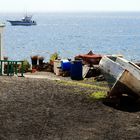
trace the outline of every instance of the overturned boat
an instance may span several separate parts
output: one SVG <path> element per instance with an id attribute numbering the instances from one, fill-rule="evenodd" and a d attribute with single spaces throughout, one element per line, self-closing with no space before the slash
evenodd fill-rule
<path id="1" fill-rule="evenodd" d="M 101 71 L 104 75 L 105 78 L 108 82 L 111 90 L 110 90 L 109 94 L 110 98 L 111 96 L 115 96 L 118 97 L 123 95 L 121 94 L 125 94 L 130 95 L 134 97 L 140 97 L 140 67 L 135 64 L 132 62 L 126 60 L 126 59 L 118 57 L 110 56 L 111 57 L 104 56 L 101 60 L 99 64 L 100 66 Z"/>
<path id="2" fill-rule="evenodd" d="M 93 53 L 91 50 L 89 53 L 85 54 L 81 54 L 77 56 L 75 56 L 75 59 L 82 59 L 84 64 L 98 65 L 102 57 L 102 55 Z"/>

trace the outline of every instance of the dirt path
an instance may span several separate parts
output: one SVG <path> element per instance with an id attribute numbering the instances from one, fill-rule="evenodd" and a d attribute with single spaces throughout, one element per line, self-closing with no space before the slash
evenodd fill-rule
<path id="1" fill-rule="evenodd" d="M 88 98 L 88 94 L 94 92 L 95 88 L 84 87 L 77 85 L 73 86 L 72 84 L 65 84 L 58 81 L 51 81 L 44 79 L 36 79 L 16 78 L 0 77 L 0 139 L 3 140 L 117 140 L 140 139 L 140 111 L 134 112 L 130 112 L 118 110 L 108 106 L 102 103 L 102 101 L 96 101 L 92 99 Z"/>

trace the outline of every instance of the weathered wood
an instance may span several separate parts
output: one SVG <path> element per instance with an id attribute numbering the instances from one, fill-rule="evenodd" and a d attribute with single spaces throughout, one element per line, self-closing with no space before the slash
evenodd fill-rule
<path id="1" fill-rule="evenodd" d="M 90 67 L 86 65 L 84 65 L 83 68 L 83 74 L 82 72 L 83 78 L 85 78 L 87 74 L 90 69 Z"/>
<path id="2" fill-rule="evenodd" d="M 116 62 L 117 63 L 119 63 L 123 68 L 131 73 L 140 80 L 140 67 L 135 64 L 132 62 L 125 60 L 127 59 L 117 57 Z"/>
<path id="3" fill-rule="evenodd" d="M 108 82 L 110 87 L 112 87 L 116 81 L 121 76 L 124 71 L 124 69 L 118 64 L 114 62 L 114 61 L 107 57 L 103 57 L 100 62 L 99 65 L 101 72 L 101 74 L 102 72 L 105 78 Z"/>
<path id="4" fill-rule="evenodd" d="M 116 82 L 111 89 L 110 94 L 109 92 L 109 96 L 121 96 L 122 94 L 126 94 L 136 97 L 140 96 L 140 81 L 134 76 L 129 72 L 126 70 L 125 70 L 121 76 Z"/>
<path id="5" fill-rule="evenodd" d="M 101 70 L 108 82 L 112 82 L 111 88 L 110 95 L 111 96 L 117 95 L 118 96 L 124 93 L 126 94 L 130 94 L 135 96 L 139 96 L 140 98 L 140 68 L 136 65 L 134 63 L 130 62 L 125 59 L 119 57 L 113 58 L 103 57 L 101 61 L 100 62 L 100 68 Z M 111 79 L 113 79 L 113 81 L 108 81 Z"/>

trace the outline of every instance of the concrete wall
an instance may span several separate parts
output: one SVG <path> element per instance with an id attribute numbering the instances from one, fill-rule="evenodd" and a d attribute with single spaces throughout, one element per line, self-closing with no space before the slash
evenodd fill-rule
<path id="1" fill-rule="evenodd" d="M 4 24 L 0 24 L 0 60 L 3 60 L 3 33 L 5 25 Z"/>

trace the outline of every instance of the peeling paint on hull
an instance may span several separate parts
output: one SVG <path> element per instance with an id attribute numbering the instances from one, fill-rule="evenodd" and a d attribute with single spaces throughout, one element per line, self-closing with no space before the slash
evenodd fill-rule
<path id="1" fill-rule="evenodd" d="M 133 63 L 121 58 L 111 59 L 107 57 L 103 57 L 101 61 L 100 62 L 100 68 L 106 79 L 107 79 L 108 83 L 110 83 L 112 82 L 111 89 L 109 95 L 110 96 L 121 96 L 123 94 L 128 94 L 136 97 L 140 97 L 140 68 Z M 113 81 L 109 81 L 111 76 L 112 77 L 116 80 Z"/>

